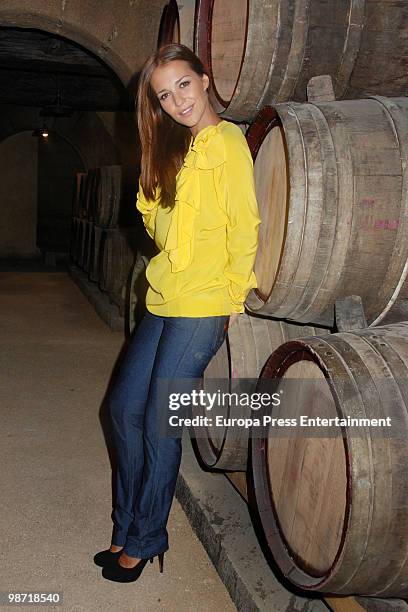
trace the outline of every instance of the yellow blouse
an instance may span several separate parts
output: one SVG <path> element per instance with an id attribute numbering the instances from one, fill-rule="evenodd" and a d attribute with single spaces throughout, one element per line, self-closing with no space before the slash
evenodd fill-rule
<path id="1" fill-rule="evenodd" d="M 155 200 L 147 200 L 140 185 L 136 207 L 142 213 L 145 229 L 161 251 L 150 260 L 145 272 L 149 285 L 146 297 L 146 307 L 151 313 L 162 316 L 177 316 L 196 317 L 226 315 L 244 312 L 244 302 L 250 289 L 258 286 L 253 269 L 258 243 L 258 227 L 261 222 L 255 194 L 252 159 L 245 137 L 237 126 L 223 119 L 218 125 L 204 127 L 191 142 L 182 167 L 176 178 L 176 201 L 173 209 L 160 207 L 160 189 L 157 188 Z"/>

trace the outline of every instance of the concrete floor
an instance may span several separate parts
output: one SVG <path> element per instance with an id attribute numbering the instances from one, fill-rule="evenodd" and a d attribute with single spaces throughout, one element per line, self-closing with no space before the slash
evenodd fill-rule
<path id="1" fill-rule="evenodd" d="M 0 403 L 2 427 L 1 462 L 1 574 L 0 591 L 63 591 L 63 606 L 45 608 L 72 611 L 177 611 L 232 610 L 236 609 L 201 544 L 193 532 L 178 502 L 174 499 L 168 524 L 170 549 L 165 555 L 163 575 L 159 574 L 157 557 L 153 565 L 148 564 L 141 577 L 136 583 L 122 585 L 103 580 L 100 569 L 93 562 L 93 554 L 109 546 L 111 531 L 111 466 L 107 449 L 109 445 L 103 408 L 103 400 L 111 373 L 124 340 L 123 333 L 110 331 L 66 273 L 2 271 L 0 275 L 0 334 L 2 349 L 0 356 Z"/>

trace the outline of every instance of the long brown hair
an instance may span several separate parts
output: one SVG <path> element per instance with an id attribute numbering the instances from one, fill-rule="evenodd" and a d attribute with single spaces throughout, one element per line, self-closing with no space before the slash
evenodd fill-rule
<path id="1" fill-rule="evenodd" d="M 191 140 L 191 133 L 189 128 L 174 121 L 168 114 L 164 112 L 157 97 L 150 84 L 152 73 L 157 66 L 163 65 L 175 60 L 183 60 L 187 62 L 192 70 L 201 76 L 207 73 L 201 61 L 188 47 L 175 43 L 162 46 L 146 60 L 141 72 L 138 85 L 137 118 L 142 153 L 140 182 L 146 199 L 154 199 L 156 192 L 156 188 L 160 186 L 161 202 L 168 207 L 174 205 L 175 185 L 176 176 L 181 167 Z"/>

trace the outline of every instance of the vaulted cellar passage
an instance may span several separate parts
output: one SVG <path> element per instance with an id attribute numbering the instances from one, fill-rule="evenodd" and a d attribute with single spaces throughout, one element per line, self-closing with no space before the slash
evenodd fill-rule
<path id="1" fill-rule="evenodd" d="M 133 117 L 134 97 L 108 65 L 85 48 L 72 41 L 41 30 L 1 27 L 0 32 L 0 153 L 4 178 L 1 186 L 4 218 L 0 238 L 0 259 L 30 258 L 50 264 L 68 261 L 77 189 L 77 174 L 86 174 L 94 168 L 116 165 L 120 171 L 116 220 L 119 225 L 136 225 L 136 217 L 134 213 L 135 179 L 137 168 L 137 142 L 135 125 Z M 92 197 L 97 198 L 98 185 L 94 185 Z"/>

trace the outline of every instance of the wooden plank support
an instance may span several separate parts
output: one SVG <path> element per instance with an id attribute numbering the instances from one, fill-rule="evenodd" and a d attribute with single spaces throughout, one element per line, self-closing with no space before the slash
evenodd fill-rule
<path id="1" fill-rule="evenodd" d="M 335 97 L 332 79 L 330 75 L 321 75 L 312 77 L 308 82 L 307 87 L 307 97 L 309 102 L 316 102 L 335 101 Z"/>
<path id="2" fill-rule="evenodd" d="M 332 596 L 323 598 L 333 612 L 364 612 L 365 608 L 364 608 L 358 603 L 354 597 L 330 597 Z"/>

